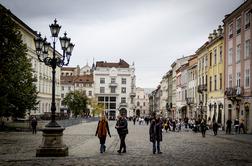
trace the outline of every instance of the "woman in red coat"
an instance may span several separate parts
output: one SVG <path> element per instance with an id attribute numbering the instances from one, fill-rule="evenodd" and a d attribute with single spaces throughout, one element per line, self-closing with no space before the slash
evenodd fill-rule
<path id="1" fill-rule="evenodd" d="M 109 129 L 108 122 L 105 116 L 101 116 L 100 120 L 99 120 L 95 136 L 97 136 L 97 134 L 100 141 L 100 153 L 101 153 L 105 152 L 106 148 L 105 144 L 107 135 L 107 132 L 110 137 L 111 137 L 110 131 Z"/>

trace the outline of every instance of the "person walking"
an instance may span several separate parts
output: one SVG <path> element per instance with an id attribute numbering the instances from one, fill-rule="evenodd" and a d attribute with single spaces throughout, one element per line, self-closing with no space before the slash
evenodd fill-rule
<path id="1" fill-rule="evenodd" d="M 95 136 L 99 136 L 98 137 L 100 141 L 100 153 L 102 153 L 106 151 L 106 145 L 105 145 L 107 134 L 107 132 L 110 137 L 111 137 L 110 131 L 109 128 L 108 122 L 105 116 L 103 115 L 102 115 L 98 123 L 96 132 Z"/>
<path id="2" fill-rule="evenodd" d="M 157 153 L 159 154 L 163 153 L 160 150 L 160 143 L 162 140 L 162 122 L 159 115 L 155 116 L 157 115 L 153 114 L 153 118 L 150 124 L 149 132 L 150 138 L 150 142 L 154 143 L 153 144 L 153 154 L 155 154 L 157 149 Z"/>
<path id="3" fill-rule="evenodd" d="M 37 119 L 34 117 L 33 116 L 31 122 L 32 130 L 32 134 L 36 134 L 37 130 L 36 127 L 37 129 Z"/>
<path id="4" fill-rule="evenodd" d="M 239 126 L 239 135 L 241 132 L 241 128 L 243 132 L 244 135 L 246 133 L 244 123 L 243 121 L 245 120 L 241 120 L 241 122 Z"/>
<path id="5" fill-rule="evenodd" d="M 206 123 L 204 119 L 203 119 L 200 124 L 201 129 L 202 137 L 205 137 L 206 129 L 207 125 L 206 127 Z"/>
<path id="6" fill-rule="evenodd" d="M 126 136 L 128 133 L 128 125 L 127 121 L 125 117 L 125 114 L 122 114 L 118 116 L 118 119 L 115 127 L 117 130 L 120 140 L 120 147 L 118 151 L 116 151 L 120 154 L 121 153 L 126 153 L 126 145 L 125 140 Z"/>
<path id="7" fill-rule="evenodd" d="M 226 123 L 227 127 L 226 128 L 226 134 L 231 134 L 231 128 L 232 122 L 229 118 Z"/>
<path id="8" fill-rule="evenodd" d="M 213 130 L 215 137 L 217 134 L 217 133 L 219 126 L 217 122 L 215 120 L 213 123 Z"/>

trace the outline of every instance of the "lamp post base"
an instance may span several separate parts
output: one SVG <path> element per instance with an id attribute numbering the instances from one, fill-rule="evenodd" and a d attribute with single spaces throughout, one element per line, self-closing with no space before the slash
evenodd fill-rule
<path id="1" fill-rule="evenodd" d="M 42 143 L 36 151 L 36 157 L 61 157 L 68 156 L 68 148 L 64 143 L 63 145 L 63 140 L 62 135 L 63 137 L 63 130 L 66 128 L 60 127 L 44 127 L 46 128 L 42 129 L 43 133 L 43 136 Z"/>

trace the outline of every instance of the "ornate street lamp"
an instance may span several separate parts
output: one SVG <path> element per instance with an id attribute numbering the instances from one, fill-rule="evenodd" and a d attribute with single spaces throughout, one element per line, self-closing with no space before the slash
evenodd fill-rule
<path id="1" fill-rule="evenodd" d="M 73 50 L 74 44 L 70 43 L 71 38 L 68 38 L 66 33 L 64 33 L 64 37 L 59 37 L 60 41 L 63 52 L 63 56 L 56 56 L 55 44 L 61 27 L 57 24 L 57 20 L 55 19 L 53 24 L 49 25 L 51 33 L 53 40 L 53 55 L 49 57 L 48 51 L 50 47 L 50 43 L 46 42 L 46 38 L 43 39 L 40 34 L 34 39 L 36 51 L 39 61 L 52 68 L 52 92 L 51 115 L 51 121 L 42 129 L 43 135 L 42 145 L 37 149 L 36 156 L 40 157 L 53 156 L 57 157 L 64 156 L 68 156 L 68 148 L 65 144 L 64 146 L 62 138 L 64 128 L 62 127 L 56 122 L 55 117 L 56 106 L 55 101 L 55 81 L 56 67 L 60 67 L 68 65 Z"/>

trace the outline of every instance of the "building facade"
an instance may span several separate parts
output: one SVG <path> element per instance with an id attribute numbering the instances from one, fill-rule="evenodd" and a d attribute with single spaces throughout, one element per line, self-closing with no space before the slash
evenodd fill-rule
<path id="1" fill-rule="evenodd" d="M 197 113 L 197 119 L 207 119 L 207 93 L 208 71 L 208 52 L 207 48 L 208 42 L 207 42 L 203 44 L 196 52 L 198 64 L 197 63 L 198 68 L 197 73 L 197 86 L 198 84 L 197 91 L 197 101 L 196 99 L 197 105 L 197 110 L 196 115 Z"/>
<path id="2" fill-rule="evenodd" d="M 34 38 L 38 37 L 38 34 L 26 24 L 21 20 L 9 11 L 8 12 L 9 16 L 13 19 L 14 22 L 18 25 L 20 33 L 22 34 L 22 37 L 23 43 L 27 45 L 28 53 L 27 51 L 27 56 L 31 63 L 33 71 L 33 76 L 36 77 L 37 81 L 35 84 L 37 88 L 38 93 L 37 97 L 37 101 L 39 102 L 37 110 L 29 110 L 27 111 L 27 115 L 33 115 L 40 116 L 44 114 L 49 114 L 51 113 L 52 91 L 52 69 L 48 66 L 46 66 L 43 62 L 39 62 L 36 52 L 34 40 Z M 56 113 L 59 113 L 60 109 L 60 72 L 61 70 L 58 66 L 56 69 L 55 82 L 56 80 L 55 87 L 55 95 L 56 109 Z M 50 47 L 48 51 L 49 57 L 52 57 L 53 51 L 52 47 Z M 63 56 L 58 52 L 56 51 L 56 56 Z M 0 3 L 0 5 L 1 8 L 6 8 L 1 5 Z"/>
<path id="3" fill-rule="evenodd" d="M 149 99 L 148 95 L 145 90 L 145 89 L 138 87 L 136 89 L 135 106 L 134 115 L 140 117 L 146 116 L 149 115 Z"/>
<path id="4" fill-rule="evenodd" d="M 102 61 L 96 62 L 94 73 L 94 95 L 98 102 L 104 104 L 104 108 L 105 112 L 109 119 L 115 119 L 118 114 L 122 113 L 129 117 L 134 115 L 134 111 L 135 107 L 134 103 L 134 99 L 136 95 L 135 76 L 135 69 L 134 64 L 130 65 L 126 62 L 124 60 L 120 59 L 121 60 L 117 63 L 106 62 Z"/>
<path id="5" fill-rule="evenodd" d="M 196 107 L 197 106 L 196 104 L 197 82 L 197 55 L 193 55 L 188 61 L 188 79 L 187 96 L 186 101 L 188 113 L 188 118 L 191 119 L 196 119 L 197 117 L 196 110 L 197 112 Z"/>
<path id="6" fill-rule="evenodd" d="M 223 30 L 221 25 L 220 25 L 217 30 L 218 31 L 214 30 L 212 34 L 209 35 L 209 42 L 207 46 L 208 52 L 208 75 L 209 79 L 208 86 L 207 115 L 207 124 L 211 124 L 216 121 L 219 125 L 223 127 L 225 122 L 224 121 L 224 68 L 224 47 Z"/>
<path id="7" fill-rule="evenodd" d="M 225 47 L 224 45 L 225 53 L 224 52 L 225 60 L 225 106 L 224 104 L 225 112 L 225 116 L 224 120 L 229 120 L 239 119 L 239 121 L 244 123 L 247 132 L 252 133 L 252 112 L 251 114 L 252 106 L 252 97 L 251 90 L 252 86 L 251 77 L 252 72 L 251 71 L 252 67 L 251 56 L 251 38 L 252 34 L 251 27 L 251 17 L 252 1 L 248 0 L 231 13 L 227 15 L 223 21 L 224 23 L 224 39 Z"/>

